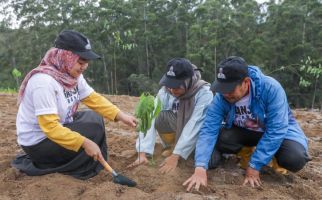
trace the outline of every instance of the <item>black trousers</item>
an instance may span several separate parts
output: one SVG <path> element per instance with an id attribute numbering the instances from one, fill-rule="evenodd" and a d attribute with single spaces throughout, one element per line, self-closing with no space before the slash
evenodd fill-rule
<path id="1" fill-rule="evenodd" d="M 82 148 L 77 152 L 72 151 L 64 148 L 49 139 L 46 139 L 35 145 L 31 146 L 21 146 L 25 153 L 25 154 L 17 156 L 12 162 L 12 166 L 22 171 L 31 176 L 35 176 L 58 172 L 69 175 L 81 179 L 87 179 L 96 175 L 103 168 L 99 163 L 88 156 Z M 107 160 L 107 148 L 104 123 L 103 118 L 94 112 L 89 110 L 75 113 L 73 122 L 69 124 L 65 124 L 64 126 L 72 130 L 77 132 L 96 143 L 100 147 L 103 157 Z"/>
<path id="2" fill-rule="evenodd" d="M 218 139 L 209 164 L 209 168 L 215 168 L 219 163 L 220 159 L 218 159 L 221 153 L 225 153 L 234 154 L 238 153 L 244 146 L 252 147 L 257 145 L 263 134 L 263 133 L 254 131 L 234 126 L 230 129 L 222 128 L 219 135 Z M 284 139 L 284 140 L 275 155 L 278 164 L 282 167 L 292 172 L 296 172 L 303 168 L 310 159 L 303 145 L 295 141 Z"/>

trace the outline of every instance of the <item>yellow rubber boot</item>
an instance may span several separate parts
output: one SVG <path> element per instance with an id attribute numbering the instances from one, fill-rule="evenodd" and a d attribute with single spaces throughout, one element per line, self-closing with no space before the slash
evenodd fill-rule
<path id="1" fill-rule="evenodd" d="M 162 133 L 164 134 L 159 134 L 161 139 L 165 144 L 167 146 L 165 150 L 163 151 L 161 155 L 164 157 L 167 157 L 171 155 L 172 154 L 175 141 L 175 133 Z"/>
<path id="2" fill-rule="evenodd" d="M 267 165 L 270 167 L 277 173 L 285 175 L 288 173 L 288 170 L 284 168 L 279 166 L 275 157 L 274 157 L 270 163 Z"/>
<path id="3" fill-rule="evenodd" d="M 237 156 L 241 158 L 239 164 L 239 165 L 242 169 L 246 169 L 248 168 L 248 164 L 251 156 L 255 148 L 256 147 L 246 147 L 246 146 L 242 148 L 237 154 Z"/>

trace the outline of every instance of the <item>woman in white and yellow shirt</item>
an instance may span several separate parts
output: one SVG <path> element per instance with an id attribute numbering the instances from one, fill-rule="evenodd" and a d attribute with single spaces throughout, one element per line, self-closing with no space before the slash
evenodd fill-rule
<path id="1" fill-rule="evenodd" d="M 135 118 L 121 111 L 114 105 L 104 97 L 94 91 L 87 83 L 82 74 L 88 68 L 88 61 L 101 58 L 92 51 L 89 41 L 84 35 L 75 31 L 67 30 L 60 33 L 56 39 L 55 43 L 55 47 L 47 51 L 39 66 L 27 74 L 20 88 L 19 92 L 18 101 L 19 107 L 16 124 L 17 128 L 18 143 L 26 153 L 22 155 L 18 155 L 12 163 L 13 166 L 29 175 L 40 175 L 58 172 L 71 175 L 77 178 L 86 179 L 96 175 L 102 168 L 97 159 L 107 159 L 107 149 L 104 122 L 102 116 L 108 120 L 117 121 L 121 121 L 130 126 L 135 127 L 137 122 Z M 93 111 L 89 111 L 76 112 L 80 101 Z"/>

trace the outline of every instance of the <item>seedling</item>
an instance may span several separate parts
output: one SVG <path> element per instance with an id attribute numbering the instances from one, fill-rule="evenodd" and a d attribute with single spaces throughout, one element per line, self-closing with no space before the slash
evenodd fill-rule
<path id="1" fill-rule="evenodd" d="M 137 129 L 144 134 L 144 138 L 146 136 L 147 132 L 151 127 L 152 122 L 154 118 L 156 118 L 161 110 L 161 100 L 157 97 L 152 96 L 148 93 L 142 93 L 140 97 L 140 100 L 135 110 L 135 116 L 139 119 L 139 123 Z M 155 160 L 154 162 L 153 157 L 152 155 L 152 160 L 150 161 L 150 165 L 155 165 Z M 140 151 L 140 146 L 141 142 L 140 139 L 140 135 L 139 137 L 139 150 L 138 154 Z M 140 159 L 140 155 L 138 158 Z M 139 164 L 140 162 L 140 160 L 139 159 Z"/>
<path id="2" fill-rule="evenodd" d="M 147 132 L 151 127 L 152 120 L 157 117 L 161 109 L 161 102 L 159 98 L 153 96 L 148 93 L 144 93 L 140 96 L 140 100 L 135 110 L 135 116 L 139 119 L 138 130 L 139 131 L 145 134 L 143 135 L 146 136 Z"/>

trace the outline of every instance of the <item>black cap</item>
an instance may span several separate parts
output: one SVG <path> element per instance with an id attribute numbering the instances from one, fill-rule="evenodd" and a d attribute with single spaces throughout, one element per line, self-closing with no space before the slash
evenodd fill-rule
<path id="1" fill-rule="evenodd" d="M 194 70 L 192 65 L 190 61 L 184 58 L 175 58 L 170 60 L 167 64 L 167 71 L 161 79 L 159 83 L 161 86 L 165 86 L 169 88 L 178 88 L 182 85 L 183 85 L 185 80 L 192 77 L 194 73 Z"/>
<path id="2" fill-rule="evenodd" d="M 72 51 L 74 53 L 78 55 L 82 58 L 88 60 L 92 60 L 100 58 L 100 56 L 95 53 L 91 50 L 91 47 L 90 42 L 87 37 L 86 37 L 82 34 L 76 31 L 70 30 L 63 30 L 57 37 L 54 43 L 55 47 L 61 49 Z"/>
<path id="3" fill-rule="evenodd" d="M 211 86 L 213 91 L 223 94 L 226 94 L 232 92 L 238 84 L 240 84 L 248 75 L 248 65 L 243 58 L 235 56 L 232 56 L 225 59 L 219 63 L 218 68 L 217 76 L 217 80 L 213 82 L 212 86 Z"/>

